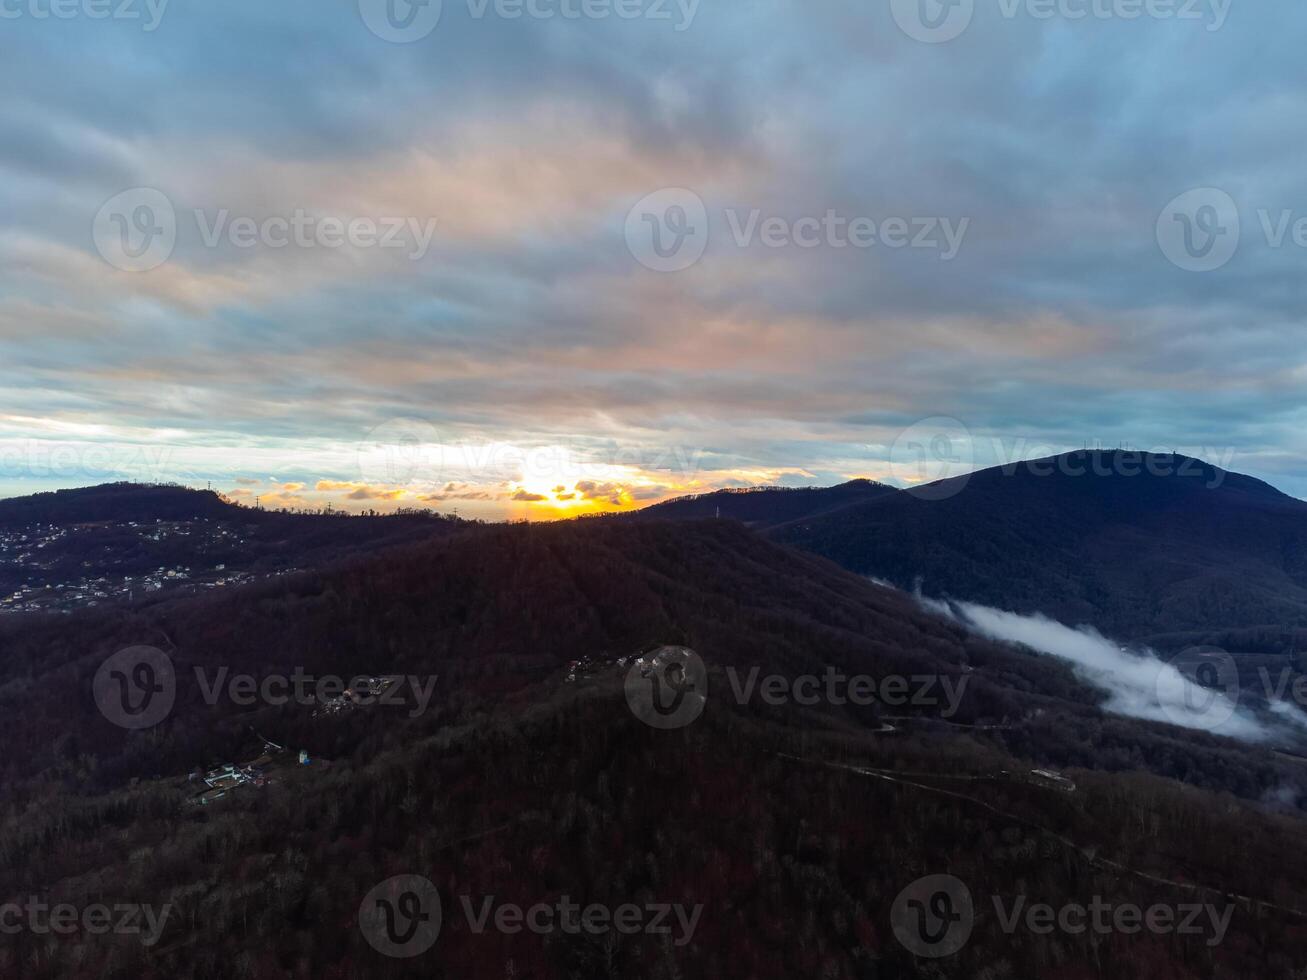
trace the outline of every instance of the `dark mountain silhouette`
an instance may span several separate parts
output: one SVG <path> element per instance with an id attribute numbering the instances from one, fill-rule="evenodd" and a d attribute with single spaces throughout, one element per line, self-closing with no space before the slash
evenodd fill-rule
<path id="1" fill-rule="evenodd" d="M 467 523 L 426 511 L 354 516 L 338 513 L 273 511 L 237 505 L 215 493 L 178 486 L 121 483 L 0 500 L 0 607 L 15 593 L 22 603 L 58 608 L 141 595 L 178 587 L 271 574 L 322 564 L 466 527 Z"/>
<path id="2" fill-rule="evenodd" d="M 801 518 L 771 529 L 776 540 L 819 553 L 860 574 L 879 576 L 911 589 L 918 581 L 927 594 L 970 600 L 1023 612 L 1042 612 L 1071 623 L 1088 622 L 1123 638 L 1272 625 L 1307 625 L 1307 504 L 1258 481 L 1191 458 L 1124 452 L 1079 452 L 978 472 L 935 493 L 897 492 L 832 513 Z"/>
<path id="3" fill-rule="evenodd" d="M 855 504 L 877 499 L 897 492 L 895 488 L 868 480 L 856 480 L 829 488 L 764 487 L 726 490 L 682 497 L 656 504 L 625 516 L 632 519 L 656 519 L 679 520 L 716 518 L 736 520 L 754 527 L 767 527 L 799 519 L 828 513 Z"/>
<path id="4" fill-rule="evenodd" d="M 234 520 L 249 516 L 240 508 L 222 499 L 217 493 L 190 489 L 182 486 L 127 483 L 114 483 L 84 488 L 68 489 L 0 500 L 0 525 L 53 524 L 68 524 L 110 521 L 174 521 L 204 519 Z"/>

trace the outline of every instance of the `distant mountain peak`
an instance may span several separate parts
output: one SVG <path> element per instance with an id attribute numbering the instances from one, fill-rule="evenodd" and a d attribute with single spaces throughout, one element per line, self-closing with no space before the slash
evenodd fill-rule
<path id="1" fill-rule="evenodd" d="M 229 517 L 240 510 L 212 490 L 199 490 L 176 484 L 162 484 L 115 482 L 88 487 L 51 491 L 0 501 L 0 524 L 49 523 L 78 523 L 108 521 L 177 520 Z"/>
<path id="2" fill-rule="evenodd" d="M 777 540 L 820 553 L 853 571 L 907 585 L 921 578 L 932 593 L 1081 622 L 1136 638 L 1174 630 L 1307 622 L 1307 505 L 1261 481 L 1186 455 L 1121 449 L 1086 449 L 1001 465 L 884 496 L 771 529 Z"/>
<path id="3" fill-rule="evenodd" d="M 824 513 L 898 492 L 895 488 L 863 478 L 830 487 L 803 487 L 769 486 L 727 489 L 672 499 L 624 516 L 629 519 L 654 519 L 677 520 L 715 518 L 737 520 L 756 527 L 771 527 L 820 513 Z"/>

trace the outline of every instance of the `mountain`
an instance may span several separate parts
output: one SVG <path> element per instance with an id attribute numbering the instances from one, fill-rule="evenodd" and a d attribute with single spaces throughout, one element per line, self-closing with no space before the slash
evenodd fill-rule
<path id="1" fill-rule="evenodd" d="M 0 862 L 0 900 L 36 894 L 55 902 L 138 902 L 172 910 L 154 948 L 128 937 L 0 935 L 0 975 L 32 978 L 388 977 L 615 977 L 884 978 L 920 975 L 920 962 L 895 934 L 895 898 L 921 876 L 947 871 L 969 885 L 980 913 L 971 940 L 938 976 L 1103 976 L 1049 965 L 1095 962 L 1124 980 L 1174 976 L 1238 977 L 1301 961 L 1306 944 L 1296 912 L 1307 863 L 1307 829 L 1299 817 L 1263 805 L 1307 792 L 1307 770 L 1265 749 L 1102 713 L 1101 696 L 1058 661 L 979 639 L 899 593 L 725 521 L 584 521 L 545 525 L 473 526 L 236 588 L 50 617 L 0 617 Z M 988 911 L 993 897 L 1027 896 L 1059 906 L 1100 895 L 1141 906 L 1208 901 L 1231 906 L 1229 935 L 1123 935 L 1006 933 Z M 562 901 L 699 909 L 693 936 L 481 929 L 463 909 L 510 901 L 527 908 Z M 693 647 L 707 665 L 703 716 L 679 728 L 655 730 L 628 707 L 632 660 L 666 644 Z M 365 936 L 366 899 L 383 880 L 416 873 L 434 882 L 445 911 L 436 947 L 412 960 L 381 955 Z M 142 643 L 157 647 L 176 680 L 175 704 L 153 727 L 131 732 L 109 722 L 94 693 L 107 657 Z M 324 713 L 323 694 L 301 703 L 239 702 L 235 690 L 278 691 L 273 681 L 299 672 L 315 678 L 390 675 L 422 679 L 429 702 L 401 683 L 399 702 Z M 862 707 L 822 697 L 763 698 L 769 679 L 826 678 L 832 671 L 877 681 L 934 679 L 934 696 Z M 201 807 L 190 774 L 263 754 L 268 778 Z M 938 689 L 967 680 L 964 695 L 946 718 Z"/>
<path id="2" fill-rule="evenodd" d="M 1120 452 L 1076 452 L 985 470 L 926 493 L 899 491 L 831 513 L 801 518 L 771 531 L 776 540 L 826 556 L 856 573 L 881 577 L 911 589 L 917 582 L 927 594 L 965 599 L 1022 612 L 1041 612 L 1070 623 L 1089 623 L 1122 638 L 1307 625 L 1307 504 L 1252 478 L 1228 472 L 1193 458 Z"/>
<path id="3" fill-rule="evenodd" d="M 765 487 L 727 490 L 682 497 L 656 504 L 624 516 L 630 519 L 652 519 L 675 520 L 721 518 L 739 521 L 753 527 L 764 528 L 796 520 L 830 513 L 848 506 L 877 499 L 897 492 L 895 488 L 867 480 L 855 480 L 844 484 L 828 488 Z"/>
<path id="4" fill-rule="evenodd" d="M 12 749 L 0 769 L 10 785 L 56 761 L 49 748 L 63 732 L 65 750 L 77 753 L 131 742 L 131 737 L 105 724 L 79 693 L 98 664 L 97 657 L 140 643 L 162 646 L 179 665 L 261 671 L 287 664 L 344 675 L 418 670 L 499 692 L 529 687 L 542 675 L 584 658 L 607 664 L 668 643 L 691 646 L 718 670 L 733 665 L 802 672 L 832 663 L 878 675 L 927 671 L 974 676 L 972 693 L 956 721 L 994 722 L 1030 714 L 1032 690 L 1091 711 L 1098 697 L 1055 661 L 1041 661 L 982 640 L 924 610 L 908 596 L 870 583 L 814 556 L 784 549 L 730 522 L 624 524 L 587 520 L 556 524 L 477 527 L 233 589 L 162 599 L 145 608 L 109 607 L 54 620 L 0 619 L 7 676 L 78 674 L 78 681 L 24 690 L 25 714 L 60 720 L 56 731 L 0 713 L 0 743 Z M 162 752 L 175 770 L 200 751 L 220 716 L 202 710 L 199 688 L 181 687 L 178 702 L 196 706 L 201 725 L 189 733 L 183 715 Z M 92 723 L 86 743 L 67 744 L 69 718 Z M 156 772 L 158 768 L 117 772 L 101 761 L 95 773 L 113 780 Z"/>
<path id="5" fill-rule="evenodd" d="M 173 521 L 207 519 L 238 519 L 244 512 L 212 491 L 199 491 L 180 486 L 125 483 L 115 483 L 83 488 L 68 489 L 0 500 L 0 525 L 71 524 L 110 521 L 119 522 L 142 521 Z"/>
<path id="6" fill-rule="evenodd" d="M 215 493 L 176 486 L 121 483 L 0 500 L 0 612 L 61 612 L 113 602 L 149 601 L 177 589 L 215 589 L 320 564 L 465 527 L 465 522 L 424 511 L 384 515 L 353 516 L 335 513 L 293 513 L 238 506 Z"/>

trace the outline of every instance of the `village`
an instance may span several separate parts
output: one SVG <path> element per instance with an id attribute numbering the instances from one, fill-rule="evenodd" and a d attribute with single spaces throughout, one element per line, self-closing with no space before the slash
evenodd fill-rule
<path id="1" fill-rule="evenodd" d="M 199 771 L 192 772 L 187 778 L 188 785 L 201 781 L 205 787 L 189 799 L 190 804 L 196 806 L 207 806 L 218 802 L 242 787 L 262 789 L 277 782 L 275 770 L 290 764 L 284 747 L 264 738 L 262 751 L 259 756 L 243 764 L 224 764 L 203 774 Z M 314 762 L 307 751 L 301 750 L 294 765 L 311 766 Z"/>
<path id="2" fill-rule="evenodd" d="M 357 687 L 352 687 L 340 695 L 326 702 L 319 708 L 313 712 L 313 717 L 328 717 L 352 710 L 365 704 L 374 703 L 399 682 L 399 677 L 371 677 Z"/>
<path id="3" fill-rule="evenodd" d="M 275 771 L 290 764 L 284 747 L 260 735 L 263 744 L 261 754 L 247 762 L 238 764 L 226 763 L 204 773 L 198 770 L 188 774 L 187 783 L 203 782 L 205 788 L 196 793 L 189 801 L 194 806 L 208 806 L 221 800 L 243 787 L 262 789 L 277 782 Z M 312 717 L 331 717 L 377 701 L 400 680 L 394 677 L 369 677 L 364 683 L 325 703 L 313 713 Z M 325 762 L 315 762 L 307 750 L 301 750 L 293 764 L 298 766 L 329 765 Z"/>
<path id="4" fill-rule="evenodd" d="M 249 572 L 228 569 L 226 563 L 197 564 L 207 552 L 227 551 L 244 544 L 237 530 L 204 520 L 191 522 L 154 521 L 66 526 L 46 525 L 0 528 L 0 613 L 70 613 L 76 609 L 133 600 L 172 589 L 201 590 L 234 586 L 255 577 Z M 160 555 L 183 540 L 190 563 L 152 564 L 150 554 Z M 140 550 L 127 561 L 122 557 L 132 546 Z M 100 555 L 112 552 L 117 558 L 98 560 Z M 112 538 L 112 550 L 105 545 Z"/>

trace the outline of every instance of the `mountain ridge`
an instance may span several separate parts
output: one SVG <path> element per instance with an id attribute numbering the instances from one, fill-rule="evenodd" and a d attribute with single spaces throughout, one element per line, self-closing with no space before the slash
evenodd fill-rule
<path id="1" fill-rule="evenodd" d="M 776 541 L 823 555 L 855 573 L 885 579 L 903 588 L 1030 613 L 1044 613 L 1071 624 L 1087 623 L 1124 638 L 1178 637 L 1193 631 L 1307 625 L 1307 504 L 1262 481 L 1189 456 L 1118 450 L 1081 450 L 999 466 L 808 513 L 766 509 L 767 495 L 754 495 L 754 525 Z"/>

